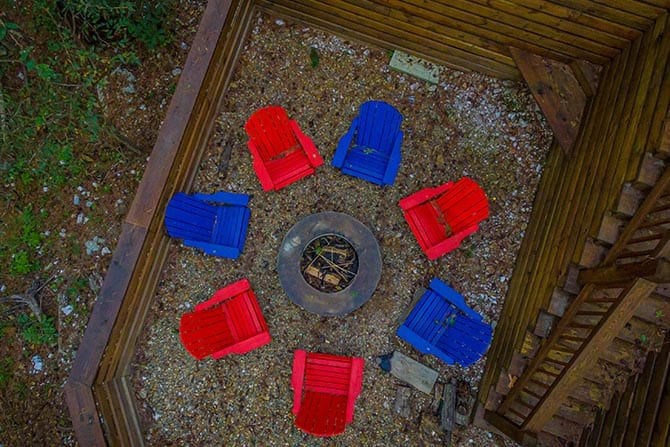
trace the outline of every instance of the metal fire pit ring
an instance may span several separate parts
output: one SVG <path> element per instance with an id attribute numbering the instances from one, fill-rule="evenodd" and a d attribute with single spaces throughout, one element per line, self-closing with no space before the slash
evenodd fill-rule
<path id="1" fill-rule="evenodd" d="M 308 311 L 321 315 L 330 316 L 344 315 L 362 306 L 373 294 L 381 276 L 381 255 L 378 243 L 371 231 L 361 222 L 346 214 L 335 212 L 324 212 L 305 217 L 292 227 L 284 238 L 279 250 L 277 270 L 281 284 L 291 301 Z M 358 272 L 349 285 L 341 291 L 329 293 L 319 291 L 306 282 L 301 271 L 301 261 L 305 247 L 318 237 L 330 234 L 340 236 L 350 243 L 358 257 Z"/>

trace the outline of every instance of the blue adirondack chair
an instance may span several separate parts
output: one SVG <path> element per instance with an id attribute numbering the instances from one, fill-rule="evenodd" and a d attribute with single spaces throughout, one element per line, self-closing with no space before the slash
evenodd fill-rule
<path id="1" fill-rule="evenodd" d="M 183 239 L 184 245 L 197 248 L 211 255 L 228 258 L 237 259 L 242 251 L 246 236 L 250 215 L 250 211 L 247 206 L 249 199 L 249 195 L 224 192 L 219 192 L 212 194 L 196 194 L 190 195 L 180 192 L 173 196 L 168 204 L 165 217 L 165 224 L 167 232 L 171 237 Z"/>
<path id="2" fill-rule="evenodd" d="M 467 306 L 464 298 L 453 289 L 439 279 L 434 278 L 425 292 L 420 298 L 404 322 L 397 330 L 397 335 L 422 353 L 434 355 L 448 364 L 458 363 L 463 366 L 468 366 L 480 359 L 489 347 L 492 335 L 492 329 L 490 325 L 482 321 L 482 317 Z"/>
<path id="3" fill-rule="evenodd" d="M 403 138 L 403 133 L 400 129 L 402 116 L 392 105 L 382 101 L 367 101 L 360 106 L 359 114 L 353 121 L 348 131 L 340 140 L 332 161 L 331 165 L 340 169 L 345 174 L 366 180 L 381 186 L 393 184 L 398 171 L 401 159 L 401 145 Z"/>

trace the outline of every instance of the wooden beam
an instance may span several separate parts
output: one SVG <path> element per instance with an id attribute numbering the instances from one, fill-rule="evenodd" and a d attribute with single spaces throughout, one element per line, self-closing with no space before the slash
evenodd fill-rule
<path id="1" fill-rule="evenodd" d="M 580 271 L 578 278 L 580 284 L 592 283 L 599 284 L 605 284 L 624 283 L 636 278 L 643 278 L 656 283 L 666 283 L 670 282 L 670 262 L 663 258 L 654 258 L 632 263 L 593 268 Z"/>
<path id="2" fill-rule="evenodd" d="M 587 96 L 569 66 L 563 63 L 551 60 L 510 46 L 510 51 L 522 75 L 553 130 L 555 137 L 559 142 L 566 154 L 570 154 L 577 138 L 579 131 L 582 117 L 587 101 Z"/>
<path id="3" fill-rule="evenodd" d="M 575 355 L 570 363 L 570 366 L 563 371 L 544 396 L 537 404 L 522 427 L 523 431 L 534 433 L 540 432 L 549 419 L 555 414 L 564 399 L 577 382 L 581 380 L 585 372 L 592 367 L 593 359 L 598 356 L 598 352 L 608 345 L 612 341 L 634 314 L 640 302 L 651 294 L 657 285 L 644 279 L 637 279 L 626 291 L 622 292 L 624 296 L 616 303 L 612 305 L 607 315 L 596 328 L 590 338 Z"/>

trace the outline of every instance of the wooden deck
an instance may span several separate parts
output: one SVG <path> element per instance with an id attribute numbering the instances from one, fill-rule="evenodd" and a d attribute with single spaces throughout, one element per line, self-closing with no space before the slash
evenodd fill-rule
<path id="1" fill-rule="evenodd" d="M 168 243 L 161 223 L 167 201 L 176 190 L 189 190 L 256 7 L 296 19 L 340 36 L 391 49 L 400 49 L 428 60 L 462 70 L 472 70 L 507 79 L 523 79 L 511 48 L 570 66 L 588 101 L 569 153 L 555 145 L 547 162 L 500 322 L 495 333 L 479 397 L 481 416 L 476 422 L 495 428 L 522 442 L 548 444 L 568 439 L 581 441 L 585 422 L 599 424 L 592 405 L 608 408 L 612 392 L 589 393 L 589 385 L 610 383 L 608 374 L 634 376 L 635 368 L 610 367 L 636 358 L 627 351 L 644 332 L 669 325 L 667 318 L 655 321 L 656 310 L 668 302 L 667 288 L 663 285 L 665 250 L 659 249 L 634 258 L 635 267 L 621 267 L 621 256 L 631 255 L 630 239 L 643 246 L 639 251 L 650 251 L 648 245 L 667 243 L 665 216 L 651 239 L 639 240 L 647 218 L 634 217 L 654 192 L 670 152 L 670 60 L 669 1 L 517 0 L 430 1 L 414 0 L 211 0 L 208 4 L 140 186 L 123 225 L 123 232 L 66 385 L 66 396 L 78 442 L 82 445 L 143 445 L 143 434 L 127 371 L 165 259 Z M 571 375 L 585 368 L 576 350 L 572 353 L 577 360 L 561 359 L 541 348 L 561 319 L 580 312 L 602 312 L 598 309 L 568 311 L 570 304 L 586 288 L 602 291 L 588 300 L 616 297 L 615 319 L 599 314 L 608 330 L 592 328 L 590 349 L 600 351 L 603 370 Z M 538 363 L 548 357 L 567 364 L 562 378 L 549 385 L 550 394 L 539 393 L 528 371 L 536 355 L 534 370 L 548 369 Z M 654 413 L 667 414 L 667 403 L 645 408 L 644 417 L 658 419 Z M 589 67 L 602 66 L 598 90 L 590 80 Z M 631 405 L 642 400 L 643 386 L 630 390 Z M 571 388 L 569 399 L 556 391 Z M 533 399 L 544 399 L 541 412 Z M 628 282 L 611 281 L 623 275 Z M 515 383 L 500 379 L 516 377 Z"/>

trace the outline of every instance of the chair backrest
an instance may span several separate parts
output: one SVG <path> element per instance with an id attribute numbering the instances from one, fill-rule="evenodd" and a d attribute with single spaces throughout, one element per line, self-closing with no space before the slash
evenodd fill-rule
<path id="1" fill-rule="evenodd" d="M 265 161 L 271 160 L 289 149 L 299 147 L 299 143 L 291 128 L 287 113 L 282 107 L 276 106 L 268 106 L 254 112 L 247 121 L 244 127 L 249 137 L 255 144 L 258 149 L 260 157 Z"/>
<path id="2" fill-rule="evenodd" d="M 242 354 L 265 344 L 271 340 L 268 328 L 250 284 L 245 278 L 219 290 L 208 300 L 195 306 L 195 310 L 183 315 L 180 322 L 180 337 L 185 347 L 195 358 L 200 359 L 210 355 L 214 358 L 219 358 L 231 353 Z"/>
<path id="3" fill-rule="evenodd" d="M 470 178 L 464 177 L 457 181 L 452 187 L 435 199 L 436 204 L 442 212 L 446 222 L 449 226 L 452 233 L 457 233 L 477 224 L 489 216 L 489 210 L 488 201 L 485 193 L 481 187 Z"/>
<path id="4" fill-rule="evenodd" d="M 364 103 L 360 107 L 358 129 L 356 136 L 356 144 L 362 146 L 376 149 L 385 152 L 391 151 L 394 141 L 400 129 L 402 120 L 402 116 L 399 111 L 389 104 L 382 101 L 369 101 Z"/>
<path id="5" fill-rule="evenodd" d="M 165 224 L 168 235 L 175 238 L 208 242 L 211 240 L 213 232 L 217 219 L 217 207 L 182 192 L 178 192 L 172 197 L 167 206 L 165 218 Z"/>
<path id="6" fill-rule="evenodd" d="M 353 421 L 354 403 L 361 390 L 364 359 L 356 357 L 345 357 L 328 354 L 310 353 L 298 349 L 294 354 L 292 381 L 294 392 L 294 399 L 293 412 L 296 416 L 296 425 L 304 431 L 317 436 L 330 436 L 344 432 L 345 425 Z"/>

